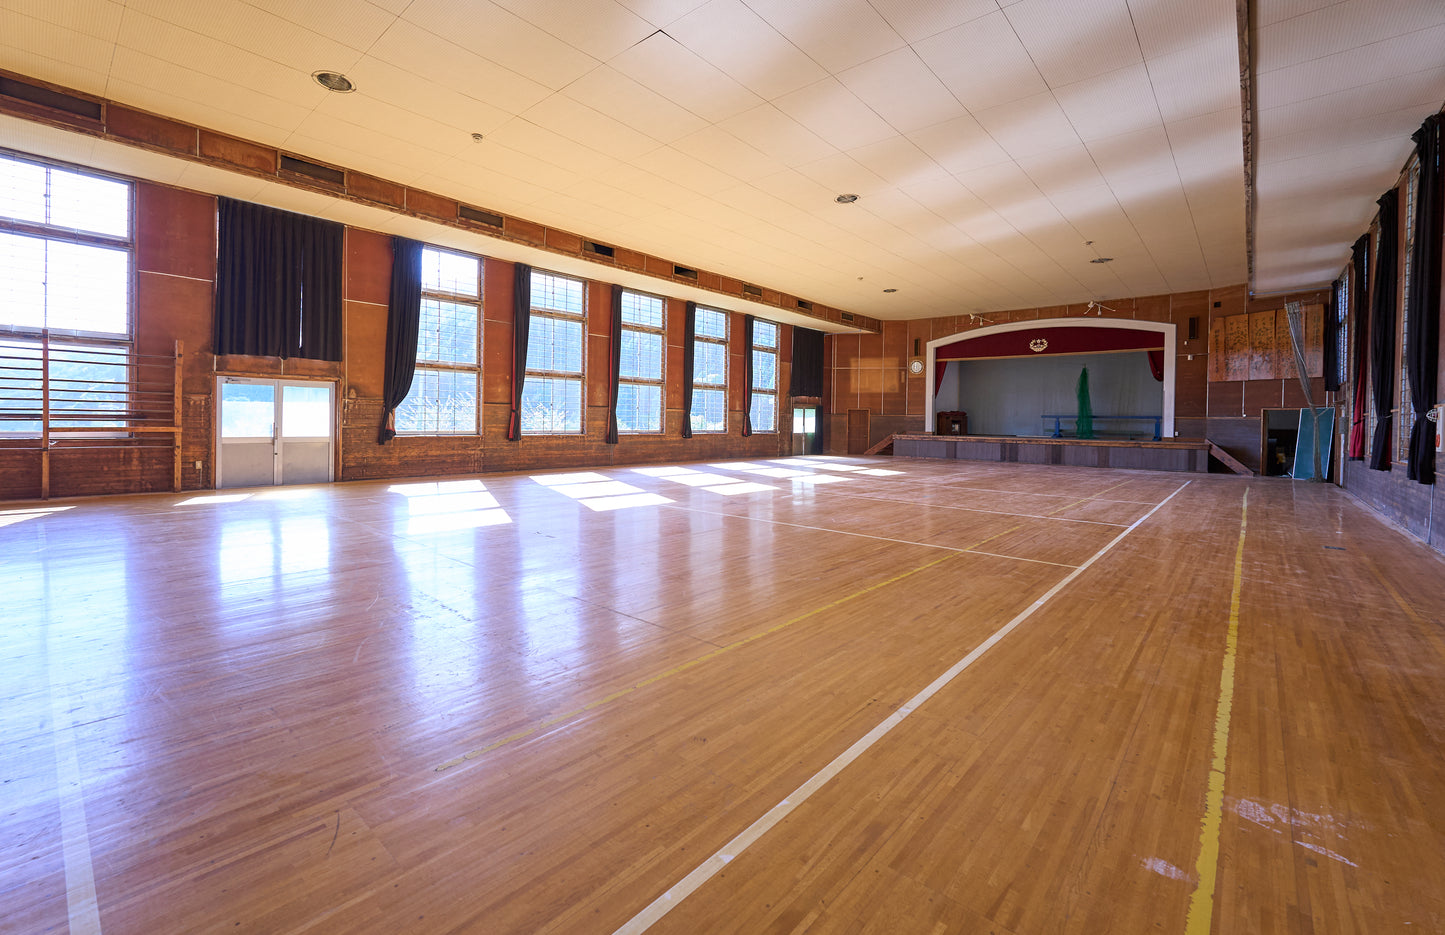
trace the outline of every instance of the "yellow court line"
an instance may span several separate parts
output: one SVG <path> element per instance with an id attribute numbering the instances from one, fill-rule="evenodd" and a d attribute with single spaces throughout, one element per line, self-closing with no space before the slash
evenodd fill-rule
<path id="1" fill-rule="evenodd" d="M 1192 895 L 1186 921 L 1186 935 L 1210 935 L 1218 866 L 1226 761 L 1233 697 L 1243 571 L 1243 561 L 1247 521 L 1248 488 L 1243 499 L 1239 536 L 1234 565 L 1234 577 L 1224 659 L 1220 681 L 1220 694 L 1216 712 L 1212 760 L 1208 783 L 1205 812 L 1201 823 L 1200 850 L 1196 865 L 1197 885 Z"/>
<path id="2" fill-rule="evenodd" d="M 742 638 L 572 710 L 552 717 L 487 745 L 452 759 L 436 767 L 435 771 L 442 772 L 502 747 L 536 734 L 550 727 L 620 699 L 638 690 L 677 675 L 728 652 L 768 636 L 869 593 L 891 585 L 963 554 L 966 550 L 956 551 L 885 580 L 863 588 L 778 624 L 766 630 Z M 990 540 L 985 539 L 975 545 L 981 545 Z"/>

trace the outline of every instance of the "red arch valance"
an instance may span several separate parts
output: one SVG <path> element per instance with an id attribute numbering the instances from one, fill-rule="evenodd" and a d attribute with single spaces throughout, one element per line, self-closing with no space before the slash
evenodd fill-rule
<path id="1" fill-rule="evenodd" d="M 1164 333 L 1157 331 L 1109 327 L 1086 327 L 1054 326 L 995 333 L 975 338 L 965 338 L 936 348 L 936 361 L 1090 353 L 1132 350 L 1162 350 L 1164 346 Z M 1033 343 L 1041 341 L 1042 348 Z"/>

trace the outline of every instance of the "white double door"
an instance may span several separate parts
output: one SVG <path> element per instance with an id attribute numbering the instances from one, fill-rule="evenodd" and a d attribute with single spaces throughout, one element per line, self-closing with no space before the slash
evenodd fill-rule
<path id="1" fill-rule="evenodd" d="M 334 385 L 328 382 L 276 380 L 219 376 L 217 390 L 218 412 L 218 488 L 329 482 L 333 479 L 335 423 Z"/>

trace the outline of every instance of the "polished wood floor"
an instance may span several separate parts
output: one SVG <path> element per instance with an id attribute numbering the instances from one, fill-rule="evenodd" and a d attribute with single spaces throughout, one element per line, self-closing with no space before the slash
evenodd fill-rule
<path id="1" fill-rule="evenodd" d="M 1279 480 L 872 458 L 830 458 L 0 505 L 0 727 L 0 932 L 143 933 L 947 933 L 1186 933 L 1192 898 L 1204 905 L 1204 932 L 1445 932 L 1445 563 L 1332 488 Z M 1210 758 L 1226 734 L 1222 811 L 1209 819 Z M 1200 850 L 1217 837 L 1216 882 L 1201 901 Z M 1232 619 L 1237 628 L 1232 688 L 1221 684 Z M 750 839 L 748 830 L 786 800 L 791 811 Z M 919 704 L 910 700 L 954 666 L 956 676 Z M 679 883 L 708 864 L 718 870 L 692 889 Z M 669 914 L 638 916 L 671 891 Z"/>

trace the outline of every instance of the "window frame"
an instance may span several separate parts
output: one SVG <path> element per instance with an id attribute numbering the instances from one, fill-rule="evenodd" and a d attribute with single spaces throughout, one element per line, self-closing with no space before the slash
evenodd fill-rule
<path id="1" fill-rule="evenodd" d="M 526 399 L 526 383 L 531 379 L 574 382 L 578 385 L 578 427 L 575 431 L 550 427 L 545 429 L 528 428 L 525 423 L 525 412 L 519 414 L 519 430 L 521 435 L 542 436 L 552 435 L 571 436 L 586 435 L 586 379 L 588 348 L 588 295 L 587 280 L 551 271 L 534 269 L 531 272 L 531 299 L 529 311 L 529 336 L 534 336 L 538 319 L 547 319 L 579 323 L 581 331 L 579 354 L 579 367 L 577 371 L 547 370 L 530 366 L 531 347 L 529 342 L 528 354 L 529 360 L 523 375 L 523 399 Z M 581 310 L 577 312 L 538 305 L 539 290 L 537 286 L 539 276 L 579 284 L 581 297 Z"/>
<path id="2" fill-rule="evenodd" d="M 658 404 L 656 412 L 657 424 L 656 429 L 622 429 L 619 424 L 619 434 L 647 435 L 660 435 L 666 431 L 666 390 L 665 386 L 667 350 L 667 300 L 660 296 L 624 288 L 622 295 L 624 305 L 621 326 L 621 332 L 632 331 L 641 334 L 655 335 L 659 338 L 660 351 L 656 378 L 623 376 L 619 365 L 618 392 L 619 400 L 623 386 L 656 387 L 658 396 Z M 661 325 L 657 327 L 626 321 L 626 302 L 629 295 L 658 302 L 661 314 Z M 620 333 L 616 339 L 621 340 Z"/>
<path id="3" fill-rule="evenodd" d="M 750 421 L 754 434 L 775 434 L 779 432 L 778 403 L 779 398 L 778 381 L 778 349 L 781 339 L 781 326 L 774 322 L 755 318 L 752 350 L 753 358 L 751 371 L 753 384 L 749 389 L 748 401 Z M 759 397 L 771 397 L 773 405 L 772 427 L 760 428 L 757 423 L 756 406 Z M 760 357 L 772 357 L 773 386 L 769 388 L 759 386 L 757 381 L 760 370 L 758 363 Z M 763 328 L 770 328 L 772 332 L 771 343 L 766 345 L 758 343 L 759 331 Z"/>
<path id="4" fill-rule="evenodd" d="M 731 314 L 722 310 L 698 306 L 695 314 L 699 316 L 705 314 L 721 316 L 723 336 L 699 334 L 695 326 L 694 337 L 693 408 L 686 416 L 693 434 L 725 435 L 728 431 L 728 384 L 730 377 L 730 364 Z M 723 370 L 721 383 L 701 382 L 697 379 L 696 361 L 701 357 L 697 353 L 699 346 L 704 344 L 720 346 L 722 350 Z M 701 427 L 693 420 L 702 394 L 718 392 L 722 400 L 722 422 L 719 428 Z"/>
<path id="5" fill-rule="evenodd" d="M 407 397 L 397 408 L 397 434 L 411 436 L 463 436 L 480 435 L 483 429 L 481 400 L 484 335 L 485 257 L 425 243 L 422 252 L 422 263 L 425 270 L 428 253 L 443 254 L 474 260 L 477 265 L 477 289 L 475 295 L 447 291 L 440 288 L 427 288 L 424 274 L 422 279 L 421 298 L 423 305 L 429 300 L 450 304 L 475 306 L 476 312 L 475 363 L 471 364 L 451 360 L 423 359 L 419 340 L 412 385 Z M 455 430 L 401 428 L 401 412 L 412 399 L 424 372 L 473 375 L 473 424 L 471 429 Z"/>
<path id="6" fill-rule="evenodd" d="M 1412 157 L 1405 169 L 1403 225 L 1399 315 L 1398 322 L 1398 385 L 1396 391 L 1396 461 L 1404 463 L 1409 457 L 1409 443 L 1414 424 L 1414 409 L 1411 401 L 1407 355 L 1408 334 L 1410 318 L 1411 276 L 1413 265 L 1413 252 L 1415 217 L 1418 209 L 1420 162 L 1418 154 Z"/>
<path id="7" fill-rule="evenodd" d="M 124 332 L 111 332 L 52 326 L 46 316 L 39 327 L 0 321 L 0 347 L 34 348 L 36 363 L 50 357 L 46 370 L 36 370 L 34 381 L 44 394 L 45 374 L 57 363 L 68 363 L 64 355 L 115 355 L 115 361 L 78 361 L 74 363 L 118 367 L 124 372 L 123 389 L 100 403 L 116 405 L 123 414 L 135 407 L 140 364 L 135 355 L 136 326 L 138 186 L 134 180 L 114 174 L 44 158 L 0 147 L 0 159 L 45 169 L 45 198 L 48 216 L 54 170 L 121 185 L 125 188 L 126 232 L 122 235 L 68 227 L 48 221 L 33 221 L 0 214 L 0 233 L 37 239 L 44 244 L 60 243 L 114 250 L 124 253 L 126 268 L 124 280 Z M 44 402 L 37 400 L 34 419 L 8 418 L 0 422 L 0 439 L 44 438 L 51 428 L 82 429 L 93 427 L 93 432 L 66 431 L 65 438 L 125 437 L 133 425 L 133 418 L 97 419 L 66 418 L 52 397 L 48 420 Z M 35 422 L 39 428 L 10 429 L 8 425 Z M 23 395 L 0 404 L 18 412 L 20 407 L 6 404 L 24 401 Z M 50 376 L 48 381 L 81 382 L 74 379 Z M 10 362 L 27 359 L 23 354 L 10 355 Z M 6 382 L 28 381 L 28 377 L 10 377 Z M 49 282 L 49 257 L 44 272 Z M 8 364 L 0 360 L 0 375 Z M 16 366 L 16 373 L 30 370 Z M 10 387 L 22 391 L 27 387 Z"/>

